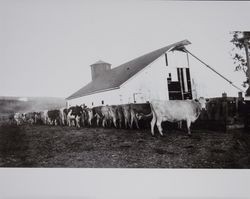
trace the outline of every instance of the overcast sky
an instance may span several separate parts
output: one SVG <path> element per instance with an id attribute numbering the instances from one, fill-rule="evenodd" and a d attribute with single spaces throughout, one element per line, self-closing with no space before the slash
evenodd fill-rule
<path id="1" fill-rule="evenodd" d="M 114 67 L 143 54 L 181 40 L 186 39 L 192 42 L 188 49 L 234 82 L 240 86 L 245 77 L 240 73 L 234 72 L 234 67 L 230 52 L 232 48 L 230 42 L 231 36 L 229 32 L 233 30 L 247 30 L 250 26 L 249 2 L 170 2 L 162 1 L 154 2 L 150 1 L 132 2 L 118 2 L 108 1 L 104 2 L 78 1 L 67 1 L 63 0 L 53 1 L 0 1 L 0 96 L 44 96 L 67 97 L 91 80 L 90 65 L 100 59 L 110 63 Z M 237 95 L 238 91 L 197 62 L 191 59 L 190 65 L 191 69 L 191 76 L 198 82 L 199 90 L 207 96 L 220 96 L 223 91 L 227 92 L 231 95 Z"/>

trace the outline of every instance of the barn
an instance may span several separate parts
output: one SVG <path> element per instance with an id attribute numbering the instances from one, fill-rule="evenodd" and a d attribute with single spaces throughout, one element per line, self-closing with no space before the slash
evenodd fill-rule
<path id="1" fill-rule="evenodd" d="M 78 90 L 67 98 L 67 107 L 71 106 L 84 104 L 90 107 L 105 105 L 112 105 L 132 103 L 146 103 L 153 99 L 169 100 L 176 99 L 193 99 L 194 91 L 192 88 L 192 83 L 190 74 L 188 54 L 182 50 L 184 46 L 191 44 L 188 40 L 183 40 L 153 51 L 143 55 L 114 68 L 111 68 L 111 64 L 105 62 L 101 60 L 91 65 L 90 64 L 91 69 L 92 81 Z"/>

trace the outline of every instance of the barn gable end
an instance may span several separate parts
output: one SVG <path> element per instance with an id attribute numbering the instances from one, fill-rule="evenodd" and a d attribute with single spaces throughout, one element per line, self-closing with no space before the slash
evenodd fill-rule
<path id="1" fill-rule="evenodd" d="M 103 75 L 96 78 L 91 82 L 67 98 L 69 105 L 82 104 L 84 103 L 88 106 L 93 106 L 117 104 L 136 103 L 144 103 L 153 98 L 166 100 L 169 99 L 168 92 L 168 81 L 167 83 L 168 72 L 174 65 L 172 55 L 179 54 L 174 52 L 180 52 L 174 50 L 175 48 L 189 44 L 191 43 L 187 39 L 144 55 L 110 70 Z M 169 57 L 165 56 L 165 52 L 173 50 L 173 53 L 169 52 Z M 186 66 L 180 65 L 178 67 L 187 67 L 187 62 Z M 179 56 L 177 60 L 181 60 Z"/>

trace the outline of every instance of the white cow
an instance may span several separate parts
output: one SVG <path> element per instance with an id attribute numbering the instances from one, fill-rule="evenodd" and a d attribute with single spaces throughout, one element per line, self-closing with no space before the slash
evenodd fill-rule
<path id="1" fill-rule="evenodd" d="M 153 117 L 151 121 L 151 132 L 153 136 L 154 134 L 154 129 L 155 123 L 157 126 L 160 134 L 163 136 L 162 128 L 161 123 L 164 121 L 175 122 L 186 121 L 187 123 L 188 134 L 190 135 L 191 133 L 190 129 L 191 123 L 196 121 L 200 114 L 202 109 L 206 109 L 206 101 L 202 96 L 198 101 L 192 100 L 171 100 L 167 101 L 159 100 L 152 100 L 150 103 L 151 108 Z"/>
<path id="2" fill-rule="evenodd" d="M 42 119 L 43 124 L 47 125 L 51 123 L 51 122 L 48 116 L 48 110 L 45 110 L 40 112 L 41 116 L 41 121 Z"/>
<path id="3" fill-rule="evenodd" d="M 14 120 L 15 120 L 17 125 L 21 125 L 23 122 L 23 114 L 21 113 L 15 113 L 14 116 Z"/>

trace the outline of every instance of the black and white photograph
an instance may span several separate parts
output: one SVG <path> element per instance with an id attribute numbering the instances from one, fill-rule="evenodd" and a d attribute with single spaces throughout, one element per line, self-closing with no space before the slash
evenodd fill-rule
<path id="1" fill-rule="evenodd" d="M 60 1 L 24 1 L 0 1 L 1 24 L 0 49 L 0 167 L 5 168 L 154 168 L 167 169 L 171 168 L 208 169 L 250 169 L 250 91 L 249 87 L 250 71 L 249 53 L 250 49 L 249 2 L 184 2 L 144 1 L 140 2 Z"/>

